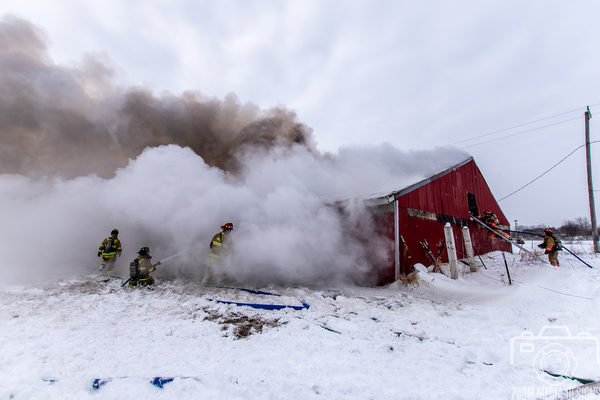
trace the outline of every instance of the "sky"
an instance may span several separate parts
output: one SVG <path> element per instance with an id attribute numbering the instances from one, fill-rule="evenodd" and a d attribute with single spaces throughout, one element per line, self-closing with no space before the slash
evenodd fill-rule
<path id="1" fill-rule="evenodd" d="M 183 101 L 186 92 L 206 101 L 233 107 L 237 122 L 254 119 L 263 110 L 278 109 L 289 124 L 300 125 L 305 145 L 315 151 L 337 155 L 341 150 L 387 146 L 404 151 L 434 151 L 449 146 L 473 156 L 508 219 L 521 225 L 560 224 L 567 220 L 590 215 L 584 147 L 584 113 L 588 105 L 593 115 L 600 110 L 600 82 L 596 74 L 600 66 L 598 21 L 600 4 L 589 0 L 563 3 L 504 1 L 486 2 L 462 1 L 453 2 L 351 1 L 342 3 L 331 1 L 221 1 L 122 2 L 63 1 L 49 2 L 5 0 L 0 6 L 0 15 L 27 21 L 42 35 L 44 44 L 33 48 L 45 65 L 86 82 L 86 102 L 48 90 L 39 102 L 73 103 L 89 108 L 94 99 L 106 99 L 136 88 L 155 102 Z M 131 141 L 142 138 L 123 154 L 108 153 L 103 161 L 119 156 L 130 159 L 154 142 L 132 134 Z M 44 165 L 44 155 L 31 151 L 10 174 Z M 94 108 L 94 118 L 108 120 L 112 109 L 104 103 L 105 109 Z M 92 158 L 86 168 L 80 168 L 81 174 L 103 170 Z M 228 133 L 235 125 L 225 112 L 220 126 Z M 515 194 L 510 194 L 540 176 L 575 150 L 573 154 L 542 177 Z M 68 161 L 80 150 L 68 147 L 61 155 Z M 591 141 L 596 140 L 595 125 L 597 118 L 590 119 Z M 600 170 L 594 166 L 593 177 L 599 176 Z M 5 37 L 6 43 L 15 43 L 12 37 Z"/>
<path id="2" fill-rule="evenodd" d="M 569 398 L 594 399 L 600 398 L 598 349 L 600 333 L 598 271 L 600 260 L 592 254 L 591 241 L 569 244 L 569 249 L 595 268 L 591 269 L 565 251 L 560 253 L 561 268 L 535 262 L 518 254 L 494 252 L 483 255 L 475 273 L 459 262 L 460 275 L 456 281 L 418 265 L 419 280 L 408 287 L 399 281 L 385 287 L 271 286 L 254 293 L 229 287 L 202 287 L 198 282 L 171 279 L 159 268 L 155 290 L 121 288 L 121 280 L 82 274 L 53 284 L 17 286 L 0 285 L 0 374 L 0 397 L 4 399 L 275 399 L 509 399 L 521 400 Z M 268 310 L 230 304 L 224 302 L 293 306 L 300 309 Z M 581 382 L 550 374 L 574 377 L 597 382 L 591 387 L 583 387 Z M 161 388 L 150 383 L 157 377 L 166 381 Z"/>

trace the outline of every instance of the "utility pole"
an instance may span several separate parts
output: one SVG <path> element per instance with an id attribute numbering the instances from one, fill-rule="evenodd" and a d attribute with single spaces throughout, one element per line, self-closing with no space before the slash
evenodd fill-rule
<path id="1" fill-rule="evenodd" d="M 592 172 L 591 155 L 590 137 L 589 126 L 589 121 L 592 116 L 588 106 L 585 114 L 585 129 L 586 151 L 587 174 L 588 182 L 588 187 L 590 210 L 590 214 L 592 229 L 593 244 L 594 252 L 596 253 L 600 252 L 599 249 L 599 239 L 597 230 L 597 226 L 595 210 L 595 206 L 593 190 Z"/>

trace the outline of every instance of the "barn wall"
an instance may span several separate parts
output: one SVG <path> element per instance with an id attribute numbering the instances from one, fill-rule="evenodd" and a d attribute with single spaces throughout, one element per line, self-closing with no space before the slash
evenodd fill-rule
<path id="1" fill-rule="evenodd" d="M 430 181 L 415 185 L 407 190 L 399 192 L 396 200 L 399 230 L 409 248 L 400 248 L 400 272 L 409 273 L 413 270 L 408 257 L 409 253 L 414 263 L 421 263 L 426 266 L 433 265 L 431 260 L 421 246 L 420 242 L 426 240 L 436 257 L 444 236 L 444 226 L 448 221 L 452 226 L 459 259 L 466 257 L 462 236 L 462 226 L 468 225 L 475 250 L 479 255 L 495 250 L 512 251 L 511 245 L 498 238 L 490 240 L 487 234 L 487 230 L 470 220 L 468 193 L 474 195 L 479 215 L 486 209 L 490 209 L 497 215 L 501 225 L 508 227 L 508 221 L 497 204 L 487 184 L 473 159 L 449 172 L 432 177 Z M 393 282 L 394 272 L 390 274 L 389 269 L 394 271 L 395 265 L 389 265 L 380 272 L 380 284 Z M 393 225 L 393 213 L 382 219 Z M 447 253 L 444 249 L 441 253 L 442 262 L 448 262 Z"/>

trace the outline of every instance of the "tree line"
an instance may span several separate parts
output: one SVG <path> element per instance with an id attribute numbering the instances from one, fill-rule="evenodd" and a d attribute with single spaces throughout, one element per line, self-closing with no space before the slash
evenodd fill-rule
<path id="1" fill-rule="evenodd" d="M 592 239 L 592 226 L 589 218 L 585 217 L 578 217 L 573 220 L 565 220 L 562 225 L 558 227 L 540 224 L 541 225 L 536 225 L 526 226 L 528 225 L 518 226 L 517 230 L 520 231 L 530 232 L 543 235 L 546 228 L 552 229 L 555 233 L 564 238 L 571 239 L 578 237 L 588 239 Z"/>

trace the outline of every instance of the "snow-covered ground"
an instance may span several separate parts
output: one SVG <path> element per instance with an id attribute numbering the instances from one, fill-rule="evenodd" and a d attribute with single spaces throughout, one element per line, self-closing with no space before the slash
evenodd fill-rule
<path id="1" fill-rule="evenodd" d="M 155 289 L 123 289 L 117 279 L 104 282 L 94 274 L 42 286 L 0 286 L 0 399 L 436 399 L 532 399 L 560 393 L 582 383 L 546 374 L 540 370 L 596 381 L 600 380 L 597 348 L 600 335 L 600 259 L 586 250 L 580 255 L 593 269 L 563 251 L 560 269 L 514 254 L 505 254 L 513 285 L 509 285 L 502 252 L 485 255 L 476 273 L 469 273 L 464 265 L 457 281 L 426 270 L 421 264 L 419 284 L 407 287 L 400 282 L 381 288 L 349 287 L 279 287 L 249 288 L 281 295 L 275 296 L 228 288 L 204 287 L 197 282 L 174 281 L 158 275 Z M 308 309 L 269 310 L 219 303 L 214 300 L 269 304 L 310 305 Z M 599 389 L 591 386 L 574 398 L 597 398 Z M 150 383 L 159 376 L 165 380 L 162 387 Z"/>

